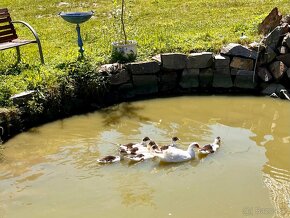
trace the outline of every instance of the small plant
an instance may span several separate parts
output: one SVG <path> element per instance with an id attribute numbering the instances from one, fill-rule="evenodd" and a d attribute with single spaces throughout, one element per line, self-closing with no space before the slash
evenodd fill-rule
<path id="1" fill-rule="evenodd" d="M 133 61 L 136 59 L 137 53 L 137 47 L 136 49 L 137 44 L 136 41 L 132 40 L 128 40 L 125 23 L 126 13 L 125 0 L 121 0 L 121 9 L 119 9 L 115 10 L 114 15 L 114 19 L 115 17 L 118 22 L 120 22 L 120 31 L 118 31 L 121 35 L 121 41 L 114 42 L 112 43 L 113 47 L 112 55 L 111 57 L 113 62 L 126 62 Z"/>

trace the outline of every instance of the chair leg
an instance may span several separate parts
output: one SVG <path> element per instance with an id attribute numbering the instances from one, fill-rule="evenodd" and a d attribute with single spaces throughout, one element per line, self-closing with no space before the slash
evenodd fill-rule
<path id="1" fill-rule="evenodd" d="M 17 64 L 21 61 L 20 52 L 20 48 L 18 47 L 16 47 L 17 55 Z"/>
<path id="2" fill-rule="evenodd" d="M 37 40 L 37 41 L 39 52 L 41 63 L 41 64 L 45 64 L 43 55 L 42 48 L 40 41 L 41 40 Z"/>

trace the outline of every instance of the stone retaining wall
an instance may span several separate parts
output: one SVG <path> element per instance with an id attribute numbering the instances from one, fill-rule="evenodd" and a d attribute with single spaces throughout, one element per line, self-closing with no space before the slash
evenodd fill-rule
<path id="1" fill-rule="evenodd" d="M 141 98 L 187 94 L 220 93 L 229 94 L 233 93 L 237 94 L 264 95 L 269 95 L 273 97 L 278 97 L 289 100 L 290 84 L 290 15 L 283 18 L 275 7 L 259 27 L 259 31 L 264 34 L 269 32 L 260 43 L 253 43 L 248 47 L 235 43 L 231 43 L 221 49 L 220 54 L 214 54 L 210 52 L 205 52 L 185 54 L 179 53 L 166 53 L 155 56 L 151 61 L 122 64 L 116 63 L 103 65 L 97 71 L 109 78 L 111 88 L 102 101 L 104 105 L 98 105 L 99 108 L 124 101 L 128 101 Z M 14 103 L 18 109 L 14 110 L 0 109 L 0 145 L 3 139 L 7 139 L 17 133 L 30 127 L 33 125 L 45 122 L 45 113 L 36 117 L 27 117 L 27 110 L 25 106 L 35 93 L 35 91 L 28 91 L 12 97 Z M 52 119 L 56 119 L 60 116 L 56 114 Z M 36 122 L 26 122 L 34 119 Z"/>

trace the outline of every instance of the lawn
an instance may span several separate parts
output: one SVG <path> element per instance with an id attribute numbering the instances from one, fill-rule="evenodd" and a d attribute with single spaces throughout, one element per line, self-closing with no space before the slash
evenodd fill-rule
<path id="1" fill-rule="evenodd" d="M 192 51 L 212 51 L 217 53 L 222 46 L 230 42 L 237 42 L 246 43 L 261 39 L 257 32 L 257 26 L 276 5 L 283 15 L 290 14 L 290 5 L 289 0 L 197 0 L 193 1 L 183 0 L 129 0 L 126 4 L 129 17 L 126 19 L 128 38 L 138 41 L 138 60 L 145 60 L 156 54 L 163 52 L 181 52 L 188 53 Z M 62 2 L 58 0 L 1 0 L 0 8 L 8 7 L 13 20 L 24 20 L 36 29 L 41 39 L 46 65 L 40 66 L 38 57 L 37 46 L 32 45 L 22 47 L 22 63 L 16 67 L 11 66 L 15 63 L 16 53 L 13 49 L 0 52 L 0 106 L 8 105 L 7 99 L 9 95 L 31 88 L 36 88 L 40 85 L 49 86 L 57 81 L 55 77 L 66 73 L 65 69 L 56 66 L 75 61 L 78 55 L 77 38 L 74 25 L 66 22 L 57 14 L 62 11 L 95 11 L 94 16 L 87 22 L 81 25 L 81 29 L 84 43 L 85 55 L 95 65 L 109 62 L 111 55 L 111 43 L 120 39 L 119 31 L 120 27 L 119 20 L 114 18 L 114 13 L 118 7 L 120 1 L 106 0 L 89 0 L 85 1 L 75 0 L 67 0 Z M 18 28 L 18 35 L 26 38 L 31 35 L 25 28 Z M 244 33 L 248 38 L 241 42 L 240 37 Z"/>

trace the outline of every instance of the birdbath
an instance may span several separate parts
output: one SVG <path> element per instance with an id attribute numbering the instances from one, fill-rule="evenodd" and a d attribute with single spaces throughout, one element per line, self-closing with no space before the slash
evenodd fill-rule
<path id="1" fill-rule="evenodd" d="M 78 46 L 80 47 L 79 51 L 80 53 L 80 57 L 83 58 L 84 49 L 83 48 L 83 42 L 81 36 L 80 30 L 80 26 L 79 24 L 83 23 L 89 20 L 93 14 L 94 12 L 92 11 L 90 12 L 60 12 L 59 15 L 66 21 L 70 23 L 76 24 L 76 29 L 78 37 Z"/>

